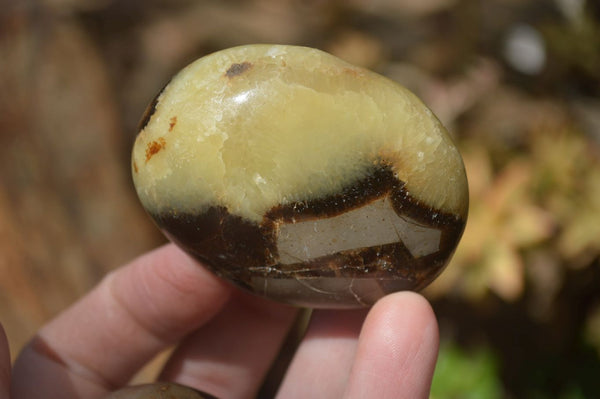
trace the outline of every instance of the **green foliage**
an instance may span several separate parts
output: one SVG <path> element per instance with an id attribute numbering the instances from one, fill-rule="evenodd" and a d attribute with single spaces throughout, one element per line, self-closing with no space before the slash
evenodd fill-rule
<path id="1" fill-rule="evenodd" d="M 445 342 L 441 345 L 438 362 L 435 371 L 431 392 L 431 399 L 494 399 L 502 397 L 502 386 L 498 375 L 496 358 L 489 348 L 482 347 L 471 351 L 465 351 L 453 342 Z"/>

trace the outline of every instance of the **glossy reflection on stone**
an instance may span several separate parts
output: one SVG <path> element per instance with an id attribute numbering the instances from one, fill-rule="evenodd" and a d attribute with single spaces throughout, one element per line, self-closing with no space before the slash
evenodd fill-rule
<path id="1" fill-rule="evenodd" d="M 467 184 L 461 157 L 442 125 L 412 93 L 384 77 L 351 65 L 320 51 L 303 47 L 259 45 L 234 48 L 213 54 L 191 64 L 172 79 L 146 112 L 133 150 L 132 165 L 134 181 L 141 202 L 167 236 L 217 274 L 250 291 L 277 300 L 310 307 L 355 307 L 371 305 L 386 293 L 407 289 L 419 290 L 431 282 L 444 268 L 458 243 L 466 221 L 468 202 Z"/>

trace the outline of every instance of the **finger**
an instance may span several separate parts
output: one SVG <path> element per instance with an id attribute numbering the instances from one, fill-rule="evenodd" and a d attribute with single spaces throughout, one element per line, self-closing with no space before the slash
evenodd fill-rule
<path id="1" fill-rule="evenodd" d="M 11 366 L 10 363 L 10 357 L 8 341 L 4 329 L 0 323 L 0 398 L 9 398 L 10 371 Z"/>
<path id="2" fill-rule="evenodd" d="M 227 304 L 223 312 L 185 340 L 168 362 L 160 379 L 177 382 L 223 398 L 250 398 L 255 396 L 288 331 L 298 310 L 289 306 L 279 304 L 246 294 L 241 294 Z"/>
<path id="3" fill-rule="evenodd" d="M 300 346 L 288 370 L 278 393 L 278 398 L 306 398 L 319 397 L 328 398 L 341 397 L 347 383 L 355 353 L 360 329 L 366 314 L 366 310 L 315 310 L 305 337 Z"/>
<path id="4" fill-rule="evenodd" d="M 137 370 L 157 353 L 208 321 L 221 310 L 229 296 L 229 288 L 173 245 L 167 245 L 141 257 L 124 267 L 110 274 L 91 292 L 44 327 L 20 355 L 13 370 L 13 394 L 18 398 L 49 397 L 96 397 L 127 382 Z M 30 384 L 34 377 L 37 384 Z"/>
<path id="5" fill-rule="evenodd" d="M 367 397 L 386 398 L 428 398 L 439 345 L 439 338 L 437 322 L 430 305 L 422 296 L 411 292 L 402 292 L 387 296 L 378 302 L 373 308 L 365 321 L 359 340 L 355 359 L 346 393 L 344 398 L 363 398 Z"/>

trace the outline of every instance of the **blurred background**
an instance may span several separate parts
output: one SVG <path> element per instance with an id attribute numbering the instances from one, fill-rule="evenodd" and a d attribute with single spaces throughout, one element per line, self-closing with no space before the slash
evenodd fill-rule
<path id="1" fill-rule="evenodd" d="M 129 157 L 138 121 L 148 103 L 174 72 L 198 57 L 217 50 L 246 43 L 300 44 L 323 49 L 351 62 L 380 72 L 412 89 L 429 105 L 451 132 L 463 154 L 470 184 L 471 208 L 465 235 L 450 266 L 425 293 L 432 303 L 440 322 L 442 345 L 431 398 L 600 398 L 600 2 L 593 0 L 383 0 L 320 1 L 264 0 L 241 1 L 137 0 L 0 0 L 0 317 L 10 339 L 13 358 L 38 327 L 91 288 L 106 272 L 164 241 L 138 203 L 130 180 Z M 138 378 L 151 378 L 152 367 Z"/>

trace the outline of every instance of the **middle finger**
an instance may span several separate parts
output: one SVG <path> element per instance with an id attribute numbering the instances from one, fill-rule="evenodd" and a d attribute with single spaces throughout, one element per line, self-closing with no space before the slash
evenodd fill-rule
<path id="1" fill-rule="evenodd" d="M 358 337 L 368 310 L 315 310 L 305 337 L 298 349 L 281 386 L 277 397 L 286 398 L 310 398 L 317 397 L 330 398 L 341 397 L 344 392 L 356 352 Z"/>
<path id="2" fill-rule="evenodd" d="M 166 364 L 160 379 L 187 385 L 221 398 L 245 398 L 254 397 L 264 377 L 275 357 L 295 317 L 297 309 L 238 292 L 218 316 L 183 341 Z"/>

